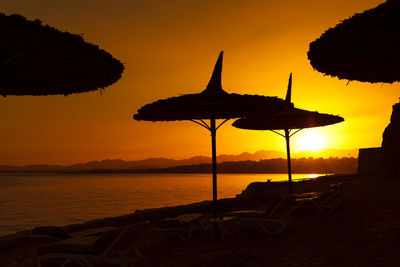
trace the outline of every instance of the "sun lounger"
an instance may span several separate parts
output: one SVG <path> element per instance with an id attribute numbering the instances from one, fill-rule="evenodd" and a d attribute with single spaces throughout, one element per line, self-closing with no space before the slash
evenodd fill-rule
<path id="1" fill-rule="evenodd" d="M 73 237 L 71 234 L 65 231 L 61 228 L 56 226 L 43 226 L 41 227 L 37 227 L 33 229 L 30 235 L 30 238 L 52 238 L 56 240 L 68 239 Z"/>
<path id="2" fill-rule="evenodd" d="M 191 214 L 186 214 L 173 218 L 169 218 L 161 220 L 155 223 L 156 226 L 160 228 L 163 232 L 174 235 L 178 235 L 182 240 L 190 239 L 192 235 L 193 231 L 198 230 L 206 231 L 208 228 L 208 222 L 204 214 L 196 213 L 189 213 Z"/>
<path id="3" fill-rule="evenodd" d="M 211 232 L 210 233 L 211 239 L 213 239 L 219 237 L 223 239 L 224 239 L 226 233 L 227 234 L 237 232 L 236 226 L 232 229 L 228 230 L 228 224 L 232 224 L 237 218 L 232 216 L 228 216 L 224 215 L 226 216 L 221 216 L 217 218 L 213 218 L 209 217 L 207 220 L 207 225 L 206 230 Z"/>
<path id="4" fill-rule="evenodd" d="M 83 263 L 88 266 L 94 266 L 96 262 L 112 264 L 120 266 L 131 266 L 131 264 L 143 260 L 144 256 L 140 254 L 139 249 L 149 245 L 149 243 L 156 242 L 162 238 L 162 234 L 159 229 L 147 222 L 139 223 L 120 228 L 118 228 L 105 232 L 99 236 L 86 236 L 84 235 L 67 239 L 53 243 L 42 248 L 39 252 L 40 257 L 38 263 L 38 267 L 51 266 L 55 265 L 46 265 L 46 262 L 57 262 L 57 266 L 69 266 L 70 263 Z"/>
<path id="5" fill-rule="evenodd" d="M 234 217 L 236 224 L 236 231 L 239 232 L 239 228 L 241 223 L 250 222 L 254 225 L 256 225 L 268 235 L 273 234 L 278 234 L 285 230 L 288 224 L 295 219 L 290 215 L 293 211 L 295 202 L 295 195 L 286 195 L 275 199 L 266 210 L 253 210 L 234 212 L 225 215 L 231 218 Z"/>
<path id="6" fill-rule="evenodd" d="M 296 195 L 296 209 L 316 209 L 322 213 L 333 212 L 343 201 L 343 191 L 344 187 L 349 183 L 345 182 L 340 182 L 342 183 L 332 184 L 326 191 L 320 192 L 314 192 Z"/>
<path id="7" fill-rule="evenodd" d="M 71 233 L 72 237 L 89 236 L 99 236 L 103 233 L 114 229 L 117 227 L 107 226 L 100 226 L 102 227 L 97 227 L 84 230 L 83 230 L 76 232 Z"/>
<path id="8" fill-rule="evenodd" d="M 33 229 L 31 235 L 30 233 L 30 238 L 52 238 L 57 240 L 61 240 L 82 236 L 98 236 L 102 234 L 104 232 L 109 231 L 116 228 L 117 227 L 107 226 L 96 227 L 71 233 L 64 230 L 60 227 L 54 226 L 45 226 L 41 227 L 37 227 Z"/>

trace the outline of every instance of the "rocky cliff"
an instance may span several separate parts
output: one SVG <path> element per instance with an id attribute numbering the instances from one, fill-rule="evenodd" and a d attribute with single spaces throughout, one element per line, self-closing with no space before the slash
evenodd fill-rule
<path id="1" fill-rule="evenodd" d="M 396 103 L 398 104 L 393 105 L 393 109 L 389 125 L 385 128 L 383 135 L 382 147 L 383 157 L 383 172 L 385 176 L 390 177 L 395 177 L 400 176 L 400 103 Z"/>

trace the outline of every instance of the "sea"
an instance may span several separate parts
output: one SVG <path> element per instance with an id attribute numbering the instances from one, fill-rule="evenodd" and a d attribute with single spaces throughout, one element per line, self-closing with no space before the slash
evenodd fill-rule
<path id="1" fill-rule="evenodd" d="M 33 174 L 0 174 L 0 237 L 9 234 L 39 226 L 60 226 L 84 222 L 101 218 L 124 215 L 133 212 L 138 209 L 143 209 L 188 204 L 212 199 L 212 174 L 81 174 L 75 175 Z M 217 186 L 218 190 L 218 198 L 229 198 L 241 193 L 251 182 L 280 181 L 287 181 L 287 174 L 218 174 Z M 293 174 L 293 180 L 298 180 L 314 178 L 324 174 Z"/>

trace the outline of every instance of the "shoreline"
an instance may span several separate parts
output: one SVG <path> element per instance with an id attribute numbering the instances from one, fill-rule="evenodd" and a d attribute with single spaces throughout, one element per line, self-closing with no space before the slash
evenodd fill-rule
<path id="1" fill-rule="evenodd" d="M 213 205 L 211 200 L 204 200 L 202 201 L 182 205 L 143 209 L 138 209 L 131 213 L 122 215 L 102 218 L 95 219 L 80 223 L 69 224 L 61 226 L 55 226 L 62 229 L 73 232 L 83 230 L 90 229 L 91 227 L 106 226 L 119 226 L 125 224 L 133 223 L 138 221 L 143 220 L 143 214 L 149 214 L 144 218 L 151 220 L 162 219 L 168 217 L 175 217 L 186 213 L 207 212 L 211 212 Z M 237 206 L 232 206 L 241 202 L 241 201 L 237 194 L 235 198 L 226 198 L 218 199 L 218 203 L 224 207 L 224 205 L 232 205 L 231 209 L 236 209 Z M 32 231 L 34 229 L 27 229 L 12 233 L 0 236 L 0 244 L 3 239 L 9 239 L 14 236 L 17 237 Z M 327 174 L 314 178 L 304 178 L 300 180 L 293 180 L 293 183 L 299 183 L 308 181 L 319 178 L 335 176 L 342 176 L 342 174 Z M 287 187 L 287 181 L 272 181 L 271 184 L 275 187 Z M 242 193 L 247 189 L 243 188 Z M 46 225 L 42 225 L 41 227 Z"/>
<path id="2" fill-rule="evenodd" d="M 211 200 L 205 200 L 203 201 L 180 205 L 146 209 L 138 209 L 131 213 L 117 216 L 101 218 L 87 221 L 82 223 L 71 224 L 60 226 L 56 226 L 64 230 L 72 232 L 89 229 L 92 227 L 107 226 L 118 226 L 142 221 L 147 219 L 151 221 L 168 217 L 173 217 L 188 213 L 193 213 L 201 211 L 204 212 L 211 212 L 213 205 Z M 227 203 L 229 205 L 237 204 L 242 201 L 236 197 L 234 198 L 228 198 L 218 199 L 218 203 L 222 206 Z M 0 242 L 4 239 L 13 236 L 17 236 L 32 231 L 32 229 L 28 229 L 13 233 L 0 236 Z M 287 184 L 287 182 L 279 181 L 271 182 L 274 185 L 278 185 Z M 232 206 L 232 210 L 237 207 Z"/>
<path id="3" fill-rule="evenodd" d="M 85 216 L 85 214 L 74 216 L 75 220 L 66 220 L 62 221 L 55 218 L 51 220 L 48 219 L 46 224 L 41 223 L 39 215 L 40 209 L 35 213 L 29 213 L 30 216 L 35 216 L 34 223 L 30 223 L 29 219 L 19 218 L 21 219 L 16 218 L 14 228 L 10 220 L 6 221 L 3 225 L 0 238 L 11 234 L 15 234 L 21 231 L 33 229 L 35 227 L 50 225 L 61 227 L 65 227 L 71 224 L 84 224 L 93 221 L 98 221 L 102 214 L 97 214 L 97 216 Z M 173 203 L 160 207 L 160 203 L 154 202 L 144 201 L 142 205 L 134 205 L 133 209 L 125 210 L 120 213 L 116 212 L 107 212 L 107 216 L 103 217 L 118 217 L 124 214 L 132 214 L 135 210 L 152 209 L 161 209 L 167 207 L 179 206 L 177 208 L 187 205 L 191 205 L 195 206 L 197 204 L 202 205 L 207 202 L 203 200 L 208 198 L 203 193 L 202 198 L 193 199 L 189 202 L 187 198 L 185 201 L 172 201 Z M 275 184 L 278 182 L 283 182 L 287 181 L 287 174 L 280 175 L 270 174 L 264 177 L 264 174 L 255 174 L 260 176 L 254 176 L 254 181 L 265 181 L 270 180 Z M 248 183 L 243 183 L 230 194 L 221 194 L 221 198 L 232 198 L 243 190 L 248 186 Z M 315 178 L 315 176 L 311 177 L 307 174 L 303 174 L 299 175 L 295 174 L 292 181 L 301 181 Z M 243 174 L 234 174 L 236 178 L 234 179 L 241 179 Z M 222 179 L 226 175 L 232 176 L 231 174 L 222 174 Z M 319 174 L 318 176 L 327 176 L 325 175 Z M 187 174 L 179 174 L 185 176 Z M 200 175 L 204 176 L 204 174 L 198 174 Z M 196 179 L 196 176 L 192 177 Z M 153 174 L 148 174 L 152 176 Z M 20 210 L 15 210 L 16 212 Z"/>
<path id="4" fill-rule="evenodd" d="M 150 248 L 143 252 L 150 261 L 137 266 L 183 266 L 194 258 L 199 257 L 200 266 L 215 265 L 221 265 L 221 260 L 231 262 L 234 267 L 240 263 L 244 266 L 250 266 L 254 263 L 275 263 L 275 266 L 307 266 L 307 264 L 296 264 L 296 260 L 305 260 L 309 266 L 335 266 L 334 261 L 331 256 L 324 260 L 327 264 L 320 264 L 321 256 L 327 253 L 345 257 L 348 251 L 355 250 L 355 255 L 368 257 L 369 246 L 379 246 L 378 250 L 369 253 L 378 257 L 384 254 L 386 266 L 399 266 L 400 260 L 400 246 L 393 244 L 398 237 L 395 233 L 400 230 L 400 214 L 398 210 L 400 182 L 399 180 L 390 181 L 376 175 L 334 175 L 295 183 L 294 188 L 296 193 L 301 193 L 313 191 L 321 191 L 331 184 L 342 181 L 349 181 L 349 186 L 344 190 L 345 202 L 340 209 L 330 214 L 311 214 L 299 215 L 297 223 L 278 236 L 274 237 L 258 235 L 230 236 L 224 241 L 212 243 L 199 237 L 191 241 L 165 241 L 157 248 Z M 61 228 L 67 231 L 72 232 L 100 226 L 119 226 L 141 220 L 155 220 L 193 212 L 207 212 L 210 208 L 210 202 L 206 201 L 180 206 L 137 211 L 131 214 L 95 220 L 82 224 L 68 225 Z M 29 240 L 28 236 L 30 231 L 28 230 L 12 235 L 7 235 L 0 238 L 0 262 L 5 262 L 7 266 L 33 266 L 37 258 L 36 251 L 42 245 L 50 242 L 50 240 Z M 257 205 L 270 199 L 277 194 L 285 194 L 287 190 L 287 182 L 271 182 L 272 187 L 264 192 L 256 192 L 250 203 L 239 197 L 228 199 L 220 200 L 223 210 L 246 208 Z M 271 241 L 285 244 L 293 249 L 293 253 L 298 255 L 292 259 L 285 258 L 282 252 L 277 252 L 275 247 L 271 245 Z M 239 256 L 234 262 L 235 255 L 225 255 L 224 251 L 231 251 L 237 247 L 254 255 L 254 260 L 248 264 L 244 261 L 247 256 Z M 160 247 L 173 247 L 185 251 L 183 254 L 170 253 L 159 251 Z M 306 243 L 311 251 L 317 253 L 315 258 L 310 257 L 304 247 Z M 177 264 L 167 265 L 158 265 L 161 258 Z M 359 260 L 352 256 L 348 266 L 360 264 Z M 318 242 L 322 243 L 322 254 L 316 252 L 321 248 Z M 210 247 L 207 251 L 201 248 L 206 245 Z M 371 234 L 378 240 L 370 240 Z M 263 243 L 254 245 L 255 240 Z M 209 256 L 210 250 L 214 252 L 213 256 Z M 204 252 L 194 252 L 199 249 Z M 351 241 L 348 245 L 345 240 Z M 353 242 L 356 236 L 357 242 Z M 224 255 L 214 255 L 215 253 Z M 269 256 L 268 260 L 265 255 Z"/>

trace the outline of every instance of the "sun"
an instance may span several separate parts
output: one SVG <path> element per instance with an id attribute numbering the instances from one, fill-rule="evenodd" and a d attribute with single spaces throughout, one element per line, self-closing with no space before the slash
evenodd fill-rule
<path id="1" fill-rule="evenodd" d="M 326 147 L 326 141 L 324 137 L 323 136 L 316 133 L 308 133 L 303 135 L 297 140 L 298 146 L 299 146 L 301 150 L 309 150 L 313 151 L 322 149 Z"/>

